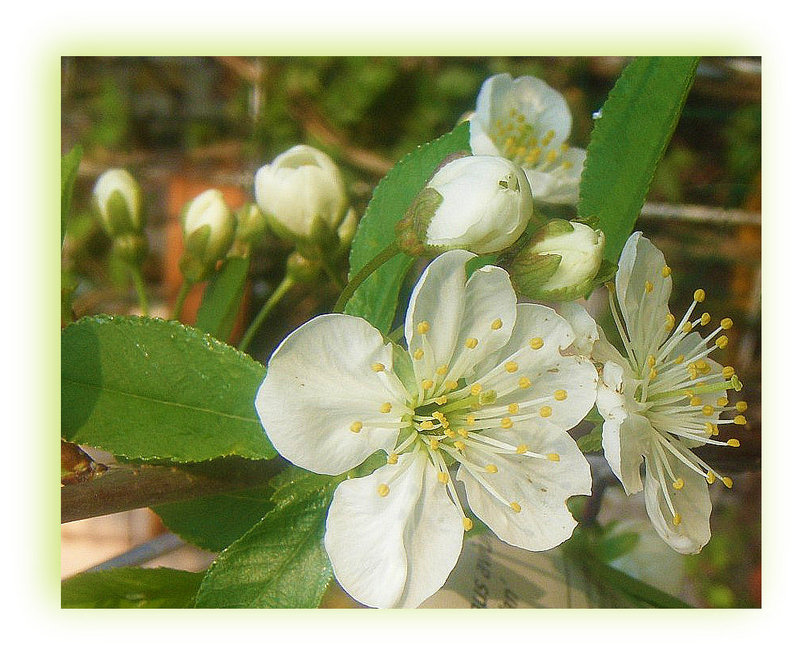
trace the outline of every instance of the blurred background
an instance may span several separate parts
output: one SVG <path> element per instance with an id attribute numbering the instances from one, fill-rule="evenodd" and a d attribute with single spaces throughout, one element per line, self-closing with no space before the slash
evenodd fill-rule
<path id="1" fill-rule="evenodd" d="M 296 143 L 310 144 L 330 154 L 344 172 L 352 205 L 362 214 L 376 185 L 394 163 L 417 146 L 448 132 L 473 108 L 482 81 L 498 72 L 541 77 L 564 95 L 573 112 L 572 146 L 587 147 L 594 118 L 628 60 L 623 57 L 268 57 L 66 57 L 62 59 L 61 101 L 62 155 L 78 144 L 83 151 L 62 260 L 62 281 L 74 289 L 74 317 L 100 313 L 133 314 L 139 307 L 124 266 L 112 256 L 110 242 L 89 210 L 91 190 L 98 176 L 109 167 L 126 167 L 144 188 L 149 254 L 143 268 L 153 315 L 167 317 L 182 283 L 178 265 L 182 249 L 179 215 L 185 203 L 207 188 L 220 188 L 232 209 L 252 200 L 254 171 Z M 695 288 L 704 287 L 708 297 L 704 307 L 715 318 L 732 317 L 731 342 L 717 361 L 734 366 L 745 387 L 738 398 L 748 401 L 748 421 L 738 449 L 708 446 L 703 458 L 735 479 L 733 491 L 713 486 L 712 540 L 699 555 L 680 559 L 680 595 L 692 604 L 707 607 L 759 607 L 761 603 L 761 496 L 760 453 L 761 322 L 760 318 L 761 202 L 761 63 L 757 57 L 703 58 L 676 132 L 659 166 L 637 227 L 665 251 L 676 285 L 671 304 L 686 307 Z M 66 523 L 62 527 L 62 577 L 68 577 L 165 533 L 158 517 L 147 509 Z M 249 352 L 262 362 L 288 332 L 334 304 L 338 290 L 327 282 L 293 287 L 253 342 Z M 246 295 L 232 344 L 282 279 L 291 245 L 269 235 L 252 255 Z M 213 555 L 177 544 L 156 563 L 196 571 L 206 566 Z M 613 490 L 600 516 L 608 522 L 646 518 L 643 505 L 613 499 Z M 204 288 L 199 284 L 185 303 L 182 320 L 191 324 Z M 602 321 L 602 300 L 593 305 Z"/>

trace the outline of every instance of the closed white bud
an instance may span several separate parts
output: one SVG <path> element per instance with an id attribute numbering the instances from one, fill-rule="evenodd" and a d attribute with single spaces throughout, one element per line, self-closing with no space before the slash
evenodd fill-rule
<path id="1" fill-rule="evenodd" d="M 232 244 L 236 225 L 234 216 L 225 202 L 221 190 L 209 189 L 194 198 L 187 206 L 183 214 L 184 255 L 181 261 L 181 269 L 188 280 L 197 281 L 208 275 L 218 261 L 226 255 Z"/>
<path id="2" fill-rule="evenodd" d="M 414 254 L 413 239 L 417 239 L 420 251 L 430 250 L 465 249 L 480 254 L 500 251 L 514 244 L 526 227 L 532 215 L 533 206 L 530 188 L 524 172 L 515 164 L 500 157 L 488 156 L 465 156 L 448 162 L 435 173 L 398 227 L 398 241 L 403 249 Z"/>
<path id="3" fill-rule="evenodd" d="M 143 227 L 141 189 L 138 183 L 130 173 L 122 169 L 109 169 L 98 178 L 93 190 L 93 203 L 103 229 L 113 238 L 128 234 L 137 234 L 142 232 Z"/>
<path id="4" fill-rule="evenodd" d="M 260 168 L 255 175 L 255 200 L 278 235 L 293 241 L 312 241 L 323 240 L 335 232 L 346 215 L 347 201 L 343 179 L 337 166 L 328 155 L 310 146 L 297 145 L 276 157 L 273 162 Z"/>

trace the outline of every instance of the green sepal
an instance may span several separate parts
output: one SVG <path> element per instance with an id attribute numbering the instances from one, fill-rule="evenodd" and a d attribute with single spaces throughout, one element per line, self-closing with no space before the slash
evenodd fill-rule
<path id="1" fill-rule="evenodd" d="M 130 211 L 124 196 L 119 190 L 114 190 L 107 199 L 106 208 L 106 220 L 101 219 L 102 225 L 108 234 L 115 239 L 123 235 L 139 233 L 140 229 L 137 225 L 137 221 Z"/>
<path id="2" fill-rule="evenodd" d="M 429 247 L 426 246 L 425 241 L 428 228 L 435 213 L 443 201 L 443 197 L 436 189 L 425 186 L 417 195 L 401 220 L 396 224 L 395 229 L 398 244 L 401 250 L 410 256 L 415 257 L 423 255 Z"/>
<path id="3" fill-rule="evenodd" d="M 134 267 L 139 267 L 147 256 L 148 248 L 148 244 L 146 238 L 139 234 L 132 233 L 116 236 L 113 241 L 112 249 L 114 255 L 128 264 Z"/>

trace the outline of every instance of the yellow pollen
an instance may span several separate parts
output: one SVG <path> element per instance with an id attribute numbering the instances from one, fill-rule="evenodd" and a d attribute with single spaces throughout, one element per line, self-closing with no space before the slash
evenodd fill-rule
<path id="1" fill-rule="evenodd" d="M 493 464 L 489 464 L 485 466 L 485 470 L 489 473 L 497 473 L 498 469 L 496 465 Z"/>
<path id="2" fill-rule="evenodd" d="M 525 444 L 521 444 L 517 447 L 516 452 L 518 454 L 523 454 L 527 452 L 528 448 Z"/>
<path id="3" fill-rule="evenodd" d="M 653 380 L 657 377 L 658 373 L 655 367 L 652 367 L 649 373 L 649 380 Z"/>
<path id="4" fill-rule="evenodd" d="M 392 465 L 397 463 L 398 459 L 398 455 L 395 453 L 391 453 L 387 458 L 387 464 L 388 464 Z"/>
<path id="5" fill-rule="evenodd" d="M 415 360 L 419 360 L 423 358 L 424 356 L 424 351 L 420 348 L 418 348 L 414 351 L 413 356 Z"/>
<path id="6" fill-rule="evenodd" d="M 566 390 L 560 389 L 559 389 L 554 392 L 554 396 L 555 400 L 560 401 L 566 400 L 567 396 L 567 394 Z"/>
<path id="7" fill-rule="evenodd" d="M 376 372 L 381 372 L 385 370 L 385 365 L 379 362 L 376 362 L 371 365 L 372 370 Z"/>
<path id="8" fill-rule="evenodd" d="M 506 429 L 511 428 L 513 424 L 512 420 L 508 417 L 503 417 L 501 420 L 500 424 L 502 428 Z"/>
<path id="9" fill-rule="evenodd" d="M 426 321 L 421 321 L 417 326 L 417 332 L 420 334 L 425 334 L 430 331 L 430 326 L 428 322 Z"/>
<path id="10" fill-rule="evenodd" d="M 434 403 L 441 406 L 446 404 L 448 400 L 447 396 L 441 396 L 432 399 Z"/>
<path id="11" fill-rule="evenodd" d="M 431 430 L 435 429 L 435 426 L 432 421 L 425 421 L 420 424 L 420 428 L 423 430 Z"/>
<path id="12" fill-rule="evenodd" d="M 744 425 L 748 422 L 747 421 L 744 415 L 737 415 L 734 419 L 734 424 L 739 425 Z"/>
<path id="13" fill-rule="evenodd" d="M 666 320 L 665 329 L 669 331 L 673 329 L 675 325 L 675 316 L 670 313 L 669 312 L 666 316 Z"/>
<path id="14" fill-rule="evenodd" d="M 721 480 L 722 480 L 723 484 L 728 488 L 732 488 L 733 484 L 733 482 L 732 478 L 725 476 L 723 476 Z"/>
<path id="15" fill-rule="evenodd" d="M 696 367 L 693 366 L 688 369 L 689 373 L 689 376 L 691 380 L 696 380 L 698 376 L 698 371 Z"/>
<path id="16" fill-rule="evenodd" d="M 690 400 L 690 405 L 695 407 L 701 405 L 702 403 L 702 399 L 698 396 L 693 396 Z"/>
<path id="17" fill-rule="evenodd" d="M 647 359 L 647 365 L 650 367 L 654 367 L 656 363 L 655 357 L 653 355 L 649 355 Z"/>
<path id="18" fill-rule="evenodd" d="M 517 363 L 513 361 L 510 361 L 505 364 L 505 368 L 507 372 L 512 373 L 516 372 L 519 368 L 518 363 Z"/>
<path id="19" fill-rule="evenodd" d="M 681 478 L 677 478 L 673 483 L 673 488 L 677 490 L 681 490 L 684 486 L 684 480 Z"/>
<path id="20" fill-rule="evenodd" d="M 454 445 L 456 449 L 463 452 L 465 450 L 466 446 L 463 441 L 455 441 L 453 445 Z"/>
<path id="21" fill-rule="evenodd" d="M 532 349 L 536 350 L 541 349 L 544 344 L 543 339 L 539 337 L 535 337 L 530 340 L 529 344 Z"/>
<path id="22" fill-rule="evenodd" d="M 549 406 L 543 406 L 539 411 L 540 416 L 546 418 L 551 416 L 552 414 L 552 408 Z"/>
<path id="23" fill-rule="evenodd" d="M 445 382 L 445 388 L 450 391 L 457 389 L 458 385 L 457 381 L 450 380 Z"/>
<path id="24" fill-rule="evenodd" d="M 525 389 L 530 387 L 531 386 L 531 382 L 529 378 L 524 376 L 519 379 L 519 380 L 518 384 L 520 388 Z"/>
<path id="25" fill-rule="evenodd" d="M 385 414 L 390 412 L 392 408 L 392 404 L 389 402 L 384 402 L 380 407 L 380 412 Z"/>
<path id="26" fill-rule="evenodd" d="M 706 312 L 702 314 L 700 322 L 703 326 L 707 325 L 711 320 L 711 315 L 707 312 Z"/>
<path id="27" fill-rule="evenodd" d="M 517 414 L 519 411 L 519 407 L 518 403 L 510 403 L 507 408 L 509 413 L 512 414 Z"/>
<path id="28" fill-rule="evenodd" d="M 704 405 L 702 408 L 702 413 L 706 416 L 710 416 L 714 413 L 714 408 L 710 405 Z"/>
<path id="29" fill-rule="evenodd" d="M 387 496 L 390 490 L 388 485 L 384 483 L 380 483 L 377 488 L 377 492 L 379 496 L 383 497 Z"/>
<path id="30" fill-rule="evenodd" d="M 685 333 L 690 333 L 693 327 L 691 322 L 687 321 L 688 322 L 685 322 L 681 330 Z"/>
<path id="31" fill-rule="evenodd" d="M 547 455 L 548 460 L 556 462 L 560 461 L 560 455 L 556 453 L 552 453 Z"/>
<path id="32" fill-rule="evenodd" d="M 449 428 L 445 428 L 443 432 L 448 437 L 452 437 L 454 434 L 453 430 Z"/>
<path id="33" fill-rule="evenodd" d="M 716 477 L 712 470 L 707 472 L 706 478 L 707 482 L 709 485 L 713 484 L 716 479 Z"/>
<path id="34" fill-rule="evenodd" d="M 705 299 L 705 291 L 702 289 L 697 289 L 694 293 L 693 297 L 696 302 L 700 303 L 704 301 Z"/>
<path id="35" fill-rule="evenodd" d="M 727 337 L 728 336 L 722 335 L 715 342 L 718 348 L 723 349 L 726 347 L 729 341 Z"/>
<path id="36" fill-rule="evenodd" d="M 465 347 L 471 349 L 472 349 L 476 348 L 478 344 L 478 340 L 475 338 L 468 338 L 465 342 Z"/>
<path id="37" fill-rule="evenodd" d="M 726 442 L 728 446 L 735 447 L 740 447 L 740 441 L 737 439 L 734 438 L 730 439 Z"/>
<path id="38" fill-rule="evenodd" d="M 500 318 L 496 318 L 491 324 L 491 329 L 494 330 L 498 330 L 502 328 L 503 324 L 502 320 Z"/>
<path id="39" fill-rule="evenodd" d="M 743 412 L 747 410 L 748 404 L 744 401 L 738 401 L 735 405 L 736 410 L 739 412 Z"/>
<path id="40" fill-rule="evenodd" d="M 447 484 L 449 480 L 449 476 L 447 472 L 442 471 L 438 473 L 437 477 L 439 482 L 443 484 Z"/>
<path id="41" fill-rule="evenodd" d="M 473 396 L 477 396 L 482 391 L 482 387 L 480 384 L 476 383 L 471 387 L 470 392 Z"/>
<path id="42" fill-rule="evenodd" d="M 680 514 L 676 513 L 673 518 L 673 524 L 676 526 L 680 525 L 682 519 L 681 518 Z"/>
<path id="43" fill-rule="evenodd" d="M 711 422 L 706 422 L 704 425 L 704 429 L 706 433 L 706 434 L 713 435 L 714 433 L 714 424 L 710 423 Z"/>
<path id="44" fill-rule="evenodd" d="M 350 429 L 353 433 L 358 433 L 362 430 L 363 424 L 361 421 L 356 421 L 351 424 Z"/>
<path id="45" fill-rule="evenodd" d="M 682 364 L 685 359 L 685 357 L 684 355 L 680 355 L 673 361 L 677 364 Z"/>
<path id="46" fill-rule="evenodd" d="M 459 428 L 456 433 L 462 437 L 467 438 L 469 434 L 467 430 L 464 428 Z"/>
<path id="47" fill-rule="evenodd" d="M 462 520 L 463 527 L 465 531 L 470 531 L 473 527 L 473 522 L 470 518 L 466 517 L 465 516 Z"/>
<path id="48" fill-rule="evenodd" d="M 436 369 L 436 373 L 439 375 L 446 375 L 448 371 L 449 370 L 447 365 L 442 365 Z"/>
<path id="49" fill-rule="evenodd" d="M 733 377 L 735 374 L 735 369 L 731 366 L 724 366 L 722 372 L 723 376 L 725 379 L 729 379 Z"/>
<path id="50" fill-rule="evenodd" d="M 513 511 L 517 513 L 521 512 L 521 506 L 516 502 L 511 502 L 509 506 L 510 506 Z"/>
<path id="51" fill-rule="evenodd" d="M 568 170 L 572 168 L 573 167 L 573 163 L 570 161 L 565 161 L 561 164 L 563 169 Z"/>
<path id="52" fill-rule="evenodd" d="M 430 389 L 434 386 L 434 382 L 429 379 L 427 379 L 422 381 L 421 385 L 423 390 L 427 390 L 426 391 Z"/>
<path id="53" fill-rule="evenodd" d="M 728 318 L 723 318 L 720 323 L 721 328 L 725 330 L 729 329 L 733 326 L 733 322 L 732 319 Z"/>
<path id="54" fill-rule="evenodd" d="M 664 266 L 661 271 L 661 274 L 663 278 L 668 278 L 671 274 L 671 268 L 668 266 Z"/>
<path id="55" fill-rule="evenodd" d="M 654 287 L 652 283 L 648 280 L 649 281 L 645 281 L 645 286 L 644 284 L 645 291 L 646 293 L 650 293 L 653 291 Z"/>
<path id="56" fill-rule="evenodd" d="M 474 425 L 476 418 L 473 414 L 467 415 L 466 422 L 468 425 Z"/>
<path id="57" fill-rule="evenodd" d="M 725 407 L 728 403 L 728 402 L 727 398 L 723 397 L 719 397 L 716 402 L 718 407 Z"/>
<path id="58" fill-rule="evenodd" d="M 429 440 L 429 445 L 431 449 L 432 450 L 436 450 L 439 448 L 439 444 L 438 440 L 434 439 Z"/>

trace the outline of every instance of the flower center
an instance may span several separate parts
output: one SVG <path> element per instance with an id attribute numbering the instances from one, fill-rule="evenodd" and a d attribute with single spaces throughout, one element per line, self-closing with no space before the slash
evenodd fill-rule
<path id="1" fill-rule="evenodd" d="M 533 168 L 545 172 L 555 172 L 559 170 L 568 170 L 573 164 L 562 156 L 570 149 L 566 143 L 550 147 L 555 137 L 555 132 L 551 129 L 543 134 L 541 129 L 527 122 L 526 117 L 516 109 L 512 108 L 507 119 L 497 119 L 490 128 L 489 136 L 504 157 L 521 167 L 529 169 Z"/>

